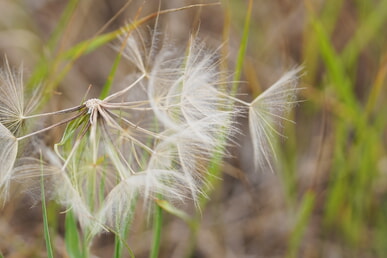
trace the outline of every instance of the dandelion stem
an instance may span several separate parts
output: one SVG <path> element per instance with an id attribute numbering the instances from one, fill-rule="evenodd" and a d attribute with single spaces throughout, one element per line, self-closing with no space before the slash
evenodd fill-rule
<path id="1" fill-rule="evenodd" d="M 38 114 L 26 116 L 21 117 L 24 119 L 36 118 L 41 117 L 53 115 L 57 115 L 61 114 L 74 112 L 79 110 L 85 107 L 84 103 L 83 105 L 79 105 L 75 107 L 70 108 L 57 111 L 53 112 Z"/>
<path id="2" fill-rule="evenodd" d="M 67 119 L 61 121 L 61 122 L 54 124 L 50 126 L 37 131 L 31 133 L 17 138 L 18 141 L 22 140 L 29 137 L 42 133 L 56 127 L 67 123 L 85 114 L 88 111 L 84 111 L 74 116 Z"/>

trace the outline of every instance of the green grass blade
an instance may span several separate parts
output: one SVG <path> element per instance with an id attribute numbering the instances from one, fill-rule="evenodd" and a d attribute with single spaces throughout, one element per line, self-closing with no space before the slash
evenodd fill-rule
<path id="1" fill-rule="evenodd" d="M 314 193 L 310 192 L 307 192 L 303 198 L 300 208 L 296 224 L 295 225 L 294 229 L 290 237 L 289 244 L 288 252 L 286 257 L 291 258 L 295 257 L 299 257 L 297 252 L 299 248 L 302 238 L 309 221 L 310 216 L 311 216 L 315 201 L 315 197 Z"/>
<path id="2" fill-rule="evenodd" d="M 192 218 L 185 212 L 175 207 L 169 202 L 165 200 L 156 200 L 157 205 L 163 209 L 165 211 L 181 219 L 189 225 L 193 224 L 192 223 Z"/>
<path id="3" fill-rule="evenodd" d="M 64 31 L 77 6 L 78 6 L 79 0 L 72 0 L 68 2 L 66 7 L 54 31 L 50 37 L 47 43 L 46 47 L 49 53 L 53 53 L 57 46 L 60 39 L 63 35 L 65 35 Z M 46 55 L 42 54 L 40 59 L 37 64 L 31 76 L 27 85 L 31 88 L 38 84 L 42 82 L 42 80 L 47 79 L 47 78 L 52 68 L 52 64 L 51 66 L 53 60 L 50 60 Z"/>
<path id="4" fill-rule="evenodd" d="M 305 30 L 303 36 L 304 40 L 303 45 L 303 59 L 307 72 L 304 77 L 311 79 L 305 81 L 310 81 L 312 82 L 316 80 L 317 71 L 319 62 L 318 61 L 319 55 L 319 51 L 316 51 L 316 45 L 318 45 L 318 40 L 314 32 L 310 30 Z M 328 35 L 332 35 L 336 24 L 341 12 L 343 6 L 344 0 L 328 0 L 324 2 L 324 8 L 319 18 L 323 22 L 326 31 Z"/>
<path id="5" fill-rule="evenodd" d="M 109 74 L 108 78 L 103 87 L 100 95 L 100 99 L 102 99 L 106 98 L 109 94 L 111 87 L 115 77 L 116 72 L 122 56 L 121 52 L 119 52 L 116 57 L 114 61 L 113 65 Z"/>
<path id="6" fill-rule="evenodd" d="M 298 249 L 300 245 L 301 240 L 309 221 L 309 219 L 312 213 L 314 205 L 314 201 L 315 197 L 313 192 L 307 192 L 302 200 L 302 201 L 295 226 L 289 240 L 289 245 L 286 257 L 290 258 L 294 257 L 298 257 L 297 252 Z"/>
<path id="7" fill-rule="evenodd" d="M 46 247 L 47 255 L 48 258 L 53 258 L 53 252 L 50 235 L 49 230 L 47 215 L 47 211 L 46 204 L 44 186 L 43 166 L 42 164 L 41 167 L 41 190 L 42 210 L 43 219 L 44 233 Z"/>
<path id="8" fill-rule="evenodd" d="M 115 235 L 114 252 L 114 253 L 113 257 L 116 258 L 121 258 L 122 256 L 122 246 L 121 242 L 122 242 L 118 235 Z"/>
<path id="9" fill-rule="evenodd" d="M 350 41 L 346 46 L 342 53 L 342 59 L 346 65 L 352 65 L 357 64 L 356 60 L 357 61 L 361 52 L 368 44 L 372 40 L 380 36 L 380 32 L 383 30 L 383 26 L 385 26 L 387 18 L 387 1 L 380 1 L 378 5 L 374 7 L 372 12 L 368 14 L 367 18 L 364 20 L 356 30 L 355 34 Z"/>
<path id="10" fill-rule="evenodd" d="M 62 36 L 65 35 L 64 31 L 69 23 L 69 21 L 71 18 L 74 12 L 80 1 L 78 0 L 72 0 L 68 2 L 66 7 L 59 21 L 57 26 L 51 36 L 48 42 L 47 46 L 48 46 L 50 50 L 54 50 L 55 47 L 57 47 L 59 41 Z"/>
<path id="11" fill-rule="evenodd" d="M 253 1 L 251 0 L 248 2 L 248 6 L 245 20 L 244 25 L 243 32 L 240 45 L 238 52 L 237 60 L 235 68 L 235 71 L 233 79 L 233 83 L 231 91 L 231 95 L 235 95 L 237 93 L 239 82 L 241 78 L 243 66 L 245 58 L 247 48 L 250 29 L 251 19 L 252 10 L 253 6 Z"/>
<path id="12" fill-rule="evenodd" d="M 315 11 L 309 3 L 308 14 L 309 12 L 310 22 L 313 28 L 317 39 L 318 45 L 319 50 L 326 67 L 328 75 L 331 80 L 334 84 L 334 90 L 343 102 L 349 106 L 353 107 L 354 110 L 359 110 L 357 105 L 352 87 L 351 81 L 347 75 L 341 59 L 339 57 L 322 22 L 316 16 Z"/>
<path id="13" fill-rule="evenodd" d="M 118 232 L 115 232 L 115 248 L 113 257 L 115 258 L 119 258 L 123 257 L 123 246 L 127 250 L 130 256 L 130 257 L 135 258 L 135 254 L 134 253 L 126 242 L 124 238 L 121 238 Z M 126 232 L 129 230 L 129 226 L 131 225 L 128 225 L 125 230 Z M 126 234 L 125 235 L 126 237 Z"/>
<path id="14" fill-rule="evenodd" d="M 74 258 L 83 257 L 82 251 L 80 242 L 81 243 L 78 231 L 77 224 L 76 220 L 72 211 L 71 210 L 66 213 L 65 222 L 65 241 L 66 249 L 68 253 L 69 257 Z"/>
<path id="15" fill-rule="evenodd" d="M 159 11 L 146 16 L 111 32 L 86 40 L 78 44 L 67 51 L 63 53 L 60 59 L 66 60 L 72 60 L 76 59 L 82 55 L 87 54 L 108 43 L 120 36 L 131 32 L 137 28 L 141 25 L 164 14 L 180 11 L 196 7 L 215 5 L 216 4 L 198 4 L 185 6 L 180 8 L 176 8 Z"/>
<path id="16" fill-rule="evenodd" d="M 151 250 L 149 258 L 156 258 L 159 256 L 159 252 L 161 239 L 161 234 L 163 219 L 163 213 L 162 209 L 159 205 L 155 204 L 155 211 L 153 221 L 153 237 Z"/>

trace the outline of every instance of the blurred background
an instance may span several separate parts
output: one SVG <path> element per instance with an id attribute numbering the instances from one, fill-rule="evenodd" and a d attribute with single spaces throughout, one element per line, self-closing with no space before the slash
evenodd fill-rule
<path id="1" fill-rule="evenodd" d="M 276 171 L 255 171 L 252 165 L 250 139 L 242 135 L 238 136 L 239 147 L 229 150 L 234 156 L 224 161 L 219 182 L 213 187 L 208 204 L 199 212 L 200 222 L 196 234 L 180 219 L 165 212 L 160 257 L 350 257 L 387 257 L 387 95 L 386 84 L 387 62 L 387 1 L 335 0 L 278 0 L 272 1 L 254 0 L 246 55 L 238 95 L 245 100 L 251 100 L 274 82 L 286 71 L 303 64 L 305 72 L 301 80 L 300 103 L 289 116 L 296 124 L 286 123 L 283 130 L 286 139 L 279 139 Z M 187 1 L 175 0 L 163 1 L 85 0 L 81 1 L 49 0 L 0 0 L 0 51 L 15 68 L 23 64 L 26 76 L 33 74 L 40 61 L 50 59 L 83 40 L 117 29 L 126 24 L 157 11 L 213 1 Z M 227 58 L 226 68 L 233 74 L 249 2 L 240 0 L 222 0 L 216 4 L 163 14 L 159 18 L 158 31 L 168 42 L 184 49 L 190 36 L 196 33 L 209 49 L 218 50 Z M 46 257 L 40 202 L 33 200 L 16 187 L 10 200 L 0 212 L 0 250 L 4 257 Z M 51 97 L 45 108 L 55 110 L 79 103 L 91 84 L 91 95 L 97 96 L 107 78 L 116 55 L 113 42 L 79 58 L 67 73 L 48 93 Z M 137 257 L 148 257 L 151 240 L 151 228 L 145 216 L 138 214 L 129 235 L 128 243 Z M 49 203 L 49 221 L 56 257 L 68 257 L 64 243 L 63 210 L 54 203 Z M 92 253 L 97 257 L 111 257 L 114 247 L 114 238 L 109 234 L 103 234 L 93 245 Z M 114 81 L 117 86 L 133 67 L 122 64 Z M 154 29 L 155 19 L 140 26 L 146 31 Z M 241 130 L 248 136 L 246 120 L 240 119 Z M 58 140 L 54 134 L 46 137 L 48 142 Z M 187 203 L 186 212 L 194 213 L 192 205 Z M 70 14 L 65 23 L 60 18 L 65 13 Z M 57 71 L 65 69 L 58 64 Z"/>

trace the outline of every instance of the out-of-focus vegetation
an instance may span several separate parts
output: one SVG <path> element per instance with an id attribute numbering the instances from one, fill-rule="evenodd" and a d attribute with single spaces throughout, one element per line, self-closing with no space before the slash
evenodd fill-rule
<path id="1" fill-rule="evenodd" d="M 183 214 L 171 210 L 177 217 L 164 212 L 159 257 L 288 257 L 385 257 L 387 253 L 387 90 L 386 84 L 387 62 L 387 1 L 312 0 L 296 1 L 284 0 L 272 1 L 254 0 L 239 92 L 250 100 L 292 67 L 303 64 L 305 72 L 301 82 L 300 103 L 291 115 L 296 124 L 287 123 L 283 129 L 286 138 L 278 141 L 277 173 L 266 171 L 254 171 L 251 158 L 251 146 L 246 136 L 238 150 L 230 150 L 235 156 L 226 161 L 222 168 L 221 180 L 217 183 L 208 203 L 193 223 L 188 226 Z M 66 107 L 69 102 L 79 103 L 91 83 L 91 94 L 98 95 L 103 87 L 110 83 L 109 79 L 117 53 L 107 44 L 118 35 L 125 24 L 146 27 L 156 24 L 152 17 L 140 24 L 134 23 L 158 11 L 159 1 L 134 1 L 124 7 L 126 1 L 72 1 L 9 1 L 1 0 L 0 5 L 0 50 L 16 66 L 22 62 L 35 82 L 44 78 L 47 100 L 44 105 L 53 108 Z M 159 16 L 160 30 L 176 44 L 184 44 L 191 33 L 197 33 L 210 48 L 226 52 L 229 63 L 223 65 L 234 69 L 248 11 L 248 1 L 224 0 L 219 5 L 198 7 L 169 13 Z M 32 202 L 16 188 L 12 199 L 0 213 L 0 251 L 7 257 L 40 257 L 46 254 L 40 202 Z M 76 257 L 78 249 L 65 247 L 71 240 L 65 238 L 65 224 L 72 223 L 70 218 L 60 213 L 62 209 L 54 203 L 47 202 L 47 218 L 55 257 L 68 257 L 70 249 Z M 127 242 L 136 257 L 148 257 L 152 238 L 148 219 L 137 213 Z M 93 244 L 92 253 L 100 257 L 110 257 L 114 251 L 114 237 L 106 233 Z M 209 1 L 176 1 L 161 1 L 160 9 L 176 8 Z M 114 82 L 119 83 L 131 67 L 119 66 L 115 72 Z M 46 141 L 57 141 L 53 135 L 47 137 Z M 241 120 L 241 128 L 247 128 L 246 121 Z M 187 213 L 192 214 L 191 207 L 186 207 Z M 129 256 L 126 249 L 122 255 Z"/>

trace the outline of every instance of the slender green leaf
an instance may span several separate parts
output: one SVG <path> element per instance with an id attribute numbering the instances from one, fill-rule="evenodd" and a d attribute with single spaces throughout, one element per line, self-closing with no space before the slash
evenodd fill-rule
<path id="1" fill-rule="evenodd" d="M 300 206 L 298 217 L 293 231 L 290 237 L 288 250 L 287 257 L 299 257 L 297 252 L 299 248 L 302 238 L 309 221 L 314 205 L 315 197 L 314 193 L 310 192 L 307 192 L 304 196 L 302 202 Z"/>
<path id="2" fill-rule="evenodd" d="M 78 231 L 77 222 L 72 211 L 71 210 L 66 213 L 65 222 L 65 240 L 66 248 L 68 253 L 71 258 L 78 258 L 83 257 L 81 246 L 81 242 L 80 237 Z"/>
<path id="3" fill-rule="evenodd" d="M 343 62 L 347 65 L 353 65 L 357 64 L 358 58 L 361 52 L 367 45 L 371 40 L 376 38 L 376 37 L 380 36 L 380 31 L 383 30 L 383 26 L 385 26 L 387 18 L 387 1 L 379 1 L 377 5 L 374 7 L 372 12 L 368 14 L 367 18 L 362 22 L 356 30 L 354 35 L 346 46 L 341 55 Z"/>
<path id="4" fill-rule="evenodd" d="M 42 210 L 43 219 L 44 233 L 45 241 L 46 245 L 47 257 L 51 258 L 55 257 L 53 256 L 53 252 L 50 235 L 48 222 L 47 215 L 46 202 L 45 198 L 44 181 L 43 171 L 44 169 L 42 164 L 41 166 L 41 190 Z"/>
<path id="5" fill-rule="evenodd" d="M 175 216 L 181 219 L 189 225 L 193 224 L 192 223 L 192 218 L 185 212 L 184 211 L 177 208 L 167 201 L 165 200 L 156 200 L 157 205 L 161 207 L 162 209 Z"/>
<path id="6" fill-rule="evenodd" d="M 119 52 L 116 57 L 114 61 L 113 65 L 109 74 L 108 78 L 103 87 L 100 96 L 100 98 L 103 99 L 107 97 L 110 91 L 113 81 L 115 77 L 116 72 L 122 56 L 121 52 Z"/>
<path id="7" fill-rule="evenodd" d="M 162 209 L 159 205 L 155 204 L 155 211 L 153 221 L 153 237 L 151 250 L 149 258 L 155 258 L 159 257 L 159 253 L 161 238 L 161 234 L 163 219 L 163 213 Z"/>
<path id="8" fill-rule="evenodd" d="M 248 2 L 248 6 L 245 20 L 244 25 L 243 32 L 240 45 L 239 47 L 237 59 L 233 81 L 234 81 L 232 87 L 231 94 L 234 95 L 237 93 L 239 82 L 242 74 L 243 66 L 245 58 L 247 48 L 250 29 L 251 17 L 253 5 L 253 1 L 251 0 Z"/>

